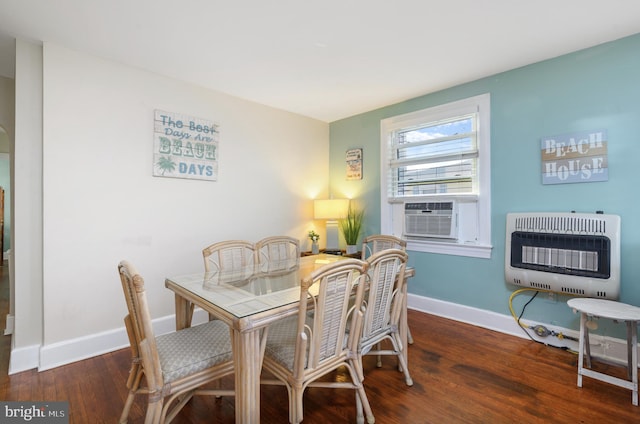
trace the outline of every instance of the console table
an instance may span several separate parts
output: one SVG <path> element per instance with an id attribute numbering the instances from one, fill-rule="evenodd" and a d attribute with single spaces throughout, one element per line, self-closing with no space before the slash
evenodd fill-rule
<path id="1" fill-rule="evenodd" d="M 344 257 L 360 259 L 362 254 L 361 250 L 353 254 L 347 254 L 345 250 L 343 248 L 339 253 L 332 251 L 327 251 L 324 249 L 320 249 L 318 254 L 333 254 Z M 312 255 L 316 255 L 310 251 L 302 251 L 301 253 L 301 257 L 311 256 Z"/>

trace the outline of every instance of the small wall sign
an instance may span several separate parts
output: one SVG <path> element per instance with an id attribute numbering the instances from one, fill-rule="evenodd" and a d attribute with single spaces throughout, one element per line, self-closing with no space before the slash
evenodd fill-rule
<path id="1" fill-rule="evenodd" d="M 346 168 L 347 180 L 358 180 L 362 179 L 362 149 L 360 148 L 358 149 L 351 149 L 347 150 L 346 155 Z"/>
<path id="2" fill-rule="evenodd" d="M 553 136 L 549 136 L 541 138 L 542 170 L 542 184 L 555 184 L 589 182 L 608 181 L 607 142 L 607 130 L 596 130 Z"/>
<path id="3" fill-rule="evenodd" d="M 216 181 L 218 170 L 218 154 L 219 132 L 218 125 L 209 120 L 197 118 L 175 113 L 156 110 L 154 120 L 154 137 L 153 172 L 154 176 Z"/>

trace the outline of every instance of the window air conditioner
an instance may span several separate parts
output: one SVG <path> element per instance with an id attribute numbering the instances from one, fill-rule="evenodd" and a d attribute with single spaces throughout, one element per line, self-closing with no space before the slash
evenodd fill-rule
<path id="1" fill-rule="evenodd" d="M 446 202 L 427 202 L 405 203 L 404 224 L 404 235 L 408 237 L 427 238 L 457 239 L 457 212 L 456 203 L 452 201 Z"/>

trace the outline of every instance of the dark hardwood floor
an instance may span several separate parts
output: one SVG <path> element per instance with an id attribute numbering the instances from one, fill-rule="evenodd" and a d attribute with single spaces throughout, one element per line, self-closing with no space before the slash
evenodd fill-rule
<path id="1" fill-rule="evenodd" d="M 584 377 L 584 388 L 576 388 L 577 355 L 533 342 L 422 313 L 409 311 L 409 320 L 415 343 L 409 347 L 409 357 L 414 386 L 407 388 L 393 358 L 386 358 L 381 369 L 375 367 L 374 358 L 367 358 L 365 386 L 378 424 L 435 423 L 626 423 L 640 421 L 640 408 L 631 405 L 631 391 Z M 70 423 L 116 423 L 126 396 L 125 384 L 130 362 L 129 349 L 118 351 L 39 373 L 33 370 L 7 376 L 10 345 L 10 336 L 2 336 L 0 347 L 0 400 L 70 401 Z M 355 404 L 352 390 L 308 389 L 305 395 L 305 423 L 355 423 Z M 176 419 L 174 423 L 234 423 L 234 398 L 199 397 L 192 400 Z M 275 386 L 263 386 L 261 394 L 262 423 L 287 423 L 287 389 Z M 2 275 L 0 310 L 2 329 L 8 308 L 7 268 L 0 268 Z M 129 423 L 144 423 L 145 399 L 139 396 L 132 409 Z M 626 369 L 595 362 L 594 368 L 624 377 Z M 341 378 L 340 372 L 333 378 Z"/>

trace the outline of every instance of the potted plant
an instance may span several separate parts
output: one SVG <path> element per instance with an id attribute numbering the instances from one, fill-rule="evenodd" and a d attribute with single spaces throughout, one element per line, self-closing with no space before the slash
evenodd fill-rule
<path id="1" fill-rule="evenodd" d="M 340 220 L 340 225 L 346 244 L 346 254 L 352 254 L 358 252 L 358 240 L 362 229 L 364 218 L 364 210 L 353 208 L 350 202 L 349 205 L 346 217 Z"/>
<path id="2" fill-rule="evenodd" d="M 308 232 L 308 236 L 312 242 L 312 254 L 318 254 L 319 252 L 319 244 L 318 246 L 319 235 L 313 230 L 312 230 Z"/>

